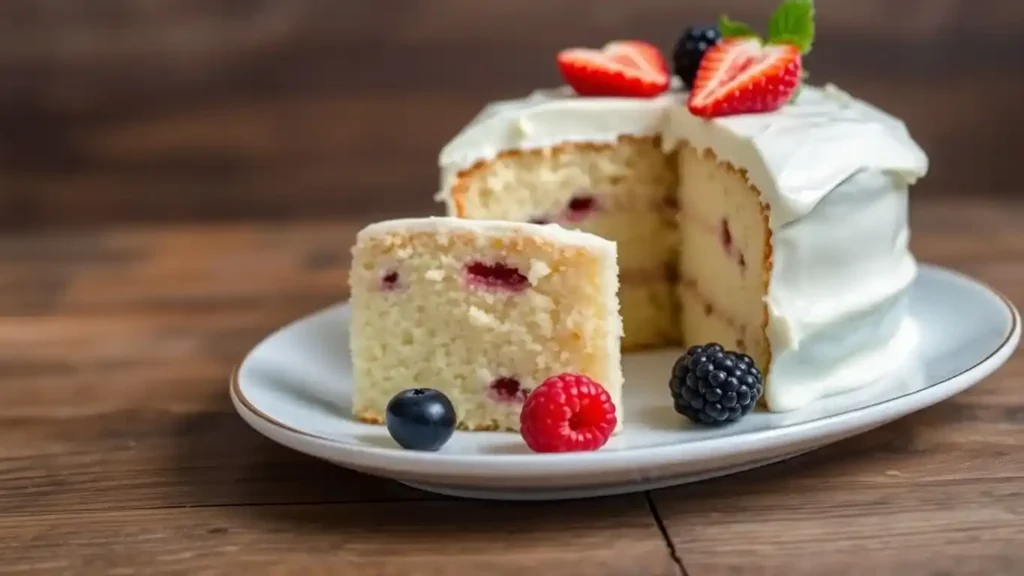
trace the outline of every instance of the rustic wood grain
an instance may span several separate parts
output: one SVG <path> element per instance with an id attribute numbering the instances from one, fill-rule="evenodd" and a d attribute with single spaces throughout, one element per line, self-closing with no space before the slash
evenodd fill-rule
<path id="1" fill-rule="evenodd" d="M 15 515 L 0 516 L 0 565 L 8 572 L 117 574 L 144 570 L 148 574 L 343 574 L 347 576 L 457 576 L 467 574 L 519 575 L 529 573 L 575 576 L 677 576 L 679 572 L 649 511 L 643 495 L 633 497 L 558 503 L 400 502 L 286 506 L 232 506 L 110 512 Z"/>
<path id="2" fill-rule="evenodd" d="M 248 349 L 272 329 L 343 298 L 349 247 L 362 221 L 324 221 L 288 224 L 186 225 L 69 232 L 5 233 L 0 237 L 0 573 L 225 573 L 464 574 L 468 573 L 653 574 L 781 574 L 851 573 L 908 575 L 1015 574 L 1024 558 L 1024 362 L 1019 355 L 970 392 L 891 425 L 794 460 L 738 476 L 636 496 L 554 504 L 495 504 L 447 499 L 334 467 L 281 448 L 250 430 L 232 410 L 226 391 L 228 374 Z M 917 195 L 912 210 L 913 246 L 921 260 L 948 265 L 989 282 L 1015 302 L 1024 302 L 1024 199 Z"/>
<path id="3" fill-rule="evenodd" d="M 1021 506 L 1024 501 L 1024 482 L 1019 478 L 882 485 L 858 484 L 845 486 L 801 484 L 794 486 L 778 475 L 759 476 L 760 481 L 725 481 L 712 488 L 702 486 L 658 496 L 656 500 L 690 576 L 737 574 L 766 575 L 875 574 L 884 576 L 997 575 L 1018 574 L 1024 558 L 1020 540 L 1024 529 Z"/>
<path id="4" fill-rule="evenodd" d="M 366 218 L 441 210 L 431 199 L 437 185 L 437 150 L 487 102 L 560 82 L 552 55 L 567 44 L 597 45 L 613 38 L 641 37 L 668 50 L 684 26 L 727 12 L 736 18 L 763 24 L 773 4 L 758 0 L 590 0 L 479 2 L 473 0 L 277 1 L 94 0 L 87 3 L 10 0 L 0 4 L 0 227 L 13 228 L 144 222 L 301 219 L 322 216 Z M 814 83 L 834 82 L 904 118 L 933 161 L 933 174 L 920 187 L 930 194 L 1013 194 L 1019 187 L 1014 163 L 1024 150 L 1019 135 L 1024 78 L 1011 72 L 1024 48 L 1024 4 L 1013 0 L 864 0 L 818 3 L 818 40 L 807 62 Z"/>

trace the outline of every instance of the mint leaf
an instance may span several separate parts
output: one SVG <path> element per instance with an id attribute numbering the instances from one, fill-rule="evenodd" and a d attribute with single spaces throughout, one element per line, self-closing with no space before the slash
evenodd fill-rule
<path id="1" fill-rule="evenodd" d="M 749 25 L 731 20 L 728 16 L 724 15 L 720 17 L 718 27 L 720 33 L 723 38 L 744 37 L 754 37 L 760 39 L 759 35 Z"/>
<path id="2" fill-rule="evenodd" d="M 769 24 L 768 42 L 774 44 L 792 44 L 798 47 L 804 55 L 811 50 L 815 33 L 813 0 L 784 0 L 772 15 Z"/>

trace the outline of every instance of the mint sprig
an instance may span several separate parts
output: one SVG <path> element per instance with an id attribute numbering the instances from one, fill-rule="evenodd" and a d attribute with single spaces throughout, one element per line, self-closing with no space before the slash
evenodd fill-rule
<path id="1" fill-rule="evenodd" d="M 802 54 L 807 54 L 811 49 L 815 33 L 813 0 L 784 0 L 771 16 L 769 23 L 767 40 L 767 44 L 791 44 L 799 48 Z M 723 38 L 750 37 L 765 42 L 752 27 L 744 23 L 735 21 L 723 14 L 718 23 L 719 32 Z"/>

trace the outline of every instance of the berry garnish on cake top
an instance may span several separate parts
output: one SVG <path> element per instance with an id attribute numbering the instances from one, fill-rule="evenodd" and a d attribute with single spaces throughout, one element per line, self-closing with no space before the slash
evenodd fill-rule
<path id="1" fill-rule="evenodd" d="M 656 96 L 668 90 L 670 83 L 670 75 L 666 61 L 657 47 L 645 42 L 634 40 L 613 41 L 598 49 L 576 47 L 563 50 L 557 54 L 557 63 L 564 79 L 580 96 L 629 97 L 647 98 Z"/>
<path id="2" fill-rule="evenodd" d="M 692 88 L 694 80 L 705 52 L 719 42 L 721 34 L 716 26 L 699 26 L 687 28 L 679 39 L 673 51 L 673 62 L 675 74 L 679 77 L 686 88 Z"/>
<path id="3" fill-rule="evenodd" d="M 720 344 L 711 343 L 701 346 L 693 346 L 674 363 L 669 385 L 674 402 L 674 410 L 695 423 L 714 426 L 734 422 L 752 410 L 763 393 L 762 377 L 751 358 L 745 354 L 725 350 Z"/>
<path id="4" fill-rule="evenodd" d="M 585 375 L 565 373 L 547 379 L 528 396 L 520 415 L 520 433 L 530 449 L 537 452 L 597 451 L 606 444 L 617 424 L 616 408 L 608 392 L 598 383 Z"/>
<path id="5" fill-rule="evenodd" d="M 399 445 L 407 449 L 425 451 L 438 451 L 452 436 L 456 426 L 456 412 L 451 400 L 440 391 L 428 388 L 416 388 L 402 391 L 393 397 L 386 406 L 385 421 L 388 432 Z"/>
<path id="6" fill-rule="evenodd" d="M 738 114 L 770 112 L 786 104 L 794 97 L 803 78 L 802 56 L 810 51 L 815 36 L 813 0 L 785 0 L 770 18 L 767 40 L 763 40 L 750 26 L 723 17 L 718 25 L 722 40 L 705 52 L 693 81 L 687 105 L 692 114 L 702 117 L 714 117 Z"/>

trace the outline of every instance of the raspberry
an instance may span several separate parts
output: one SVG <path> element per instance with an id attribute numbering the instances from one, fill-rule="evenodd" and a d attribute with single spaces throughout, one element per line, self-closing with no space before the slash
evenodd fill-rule
<path id="1" fill-rule="evenodd" d="M 585 375 L 564 373 L 547 379 L 528 396 L 520 415 L 520 432 L 527 445 L 535 452 L 561 452 L 598 450 L 606 444 L 617 424 L 615 407 L 607 391 L 598 383 Z"/>

